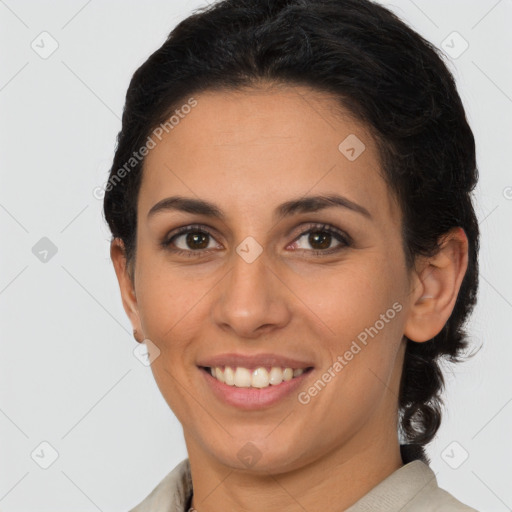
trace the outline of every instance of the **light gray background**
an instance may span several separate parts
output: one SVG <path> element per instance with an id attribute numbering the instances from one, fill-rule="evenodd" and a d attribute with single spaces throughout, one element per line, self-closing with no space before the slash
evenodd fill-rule
<path id="1" fill-rule="evenodd" d="M 126 511 L 140 501 L 186 455 L 181 428 L 158 391 L 150 370 L 132 354 L 136 344 L 122 306 L 109 254 L 109 234 L 101 214 L 102 202 L 93 196 L 93 189 L 103 184 L 113 155 L 126 89 L 132 73 L 163 42 L 168 32 L 202 2 L 197 0 L 47 2 L 0 0 L 0 43 L 3 50 L 0 71 L 1 186 L 0 191 L 1 259 L 0 286 L 1 349 L 0 366 L 0 510 L 5 512 L 110 511 Z M 437 47 L 445 41 L 452 54 L 463 49 L 464 42 L 452 32 L 457 31 L 470 45 L 462 55 L 447 60 L 455 74 L 476 137 L 481 178 L 477 193 L 477 207 L 482 233 L 480 301 L 470 325 L 474 347 L 483 342 L 483 348 L 470 362 L 447 370 L 447 408 L 437 440 L 428 449 L 439 483 L 460 499 L 480 510 L 499 512 L 512 509 L 512 397 L 510 320 L 512 313 L 511 235 L 512 191 L 510 160 L 512 102 L 511 41 L 512 0 L 395 0 L 387 4 Z M 42 237 L 48 237 L 59 251 L 42 263 L 31 250 Z M 48 442 L 59 454 L 48 470 L 38 465 L 51 462 L 52 450 L 41 442 Z M 35 50 L 49 52 L 53 38 L 58 44 L 58 49 L 44 60 Z"/>

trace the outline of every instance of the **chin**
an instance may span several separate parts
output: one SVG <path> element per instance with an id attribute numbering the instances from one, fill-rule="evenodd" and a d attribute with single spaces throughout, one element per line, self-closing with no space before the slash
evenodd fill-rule
<path id="1" fill-rule="evenodd" d="M 225 449 L 219 451 L 218 444 L 210 447 L 209 452 L 211 457 L 219 463 L 231 469 L 265 475 L 272 474 L 278 474 L 292 471 L 308 463 L 310 461 L 303 459 L 305 454 L 302 449 L 300 454 L 295 452 L 300 445 L 296 442 L 291 445 L 284 442 L 282 437 L 271 440 L 267 439 L 263 439 L 251 441 L 247 439 L 247 434 L 241 440 L 231 439 Z"/>

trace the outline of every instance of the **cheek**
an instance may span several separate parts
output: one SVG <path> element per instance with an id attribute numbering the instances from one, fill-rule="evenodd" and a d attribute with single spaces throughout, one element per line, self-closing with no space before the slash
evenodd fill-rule
<path id="1" fill-rule="evenodd" d="M 167 267 L 154 259 L 140 257 L 139 261 L 138 284 L 136 288 L 137 292 L 137 300 L 142 326 L 147 337 L 151 339 L 160 346 L 162 350 L 167 350 L 172 340 L 172 347 L 177 348 L 182 340 L 186 338 L 184 331 L 201 307 L 201 299 L 204 295 L 206 285 L 205 281 L 197 282 L 186 279 L 177 271 Z"/>
<path id="2" fill-rule="evenodd" d="M 307 306 L 306 313 L 312 319 L 316 317 L 328 327 L 331 334 L 339 335 L 343 338 L 354 336 L 366 327 L 374 324 L 396 301 L 400 301 L 403 295 L 403 287 L 401 281 L 401 273 L 389 268 L 382 257 L 373 257 L 358 261 L 356 255 L 352 261 L 346 261 L 336 269 L 331 267 L 296 281 L 294 288 Z"/>
<path id="3" fill-rule="evenodd" d="M 382 382 L 388 382 L 395 365 L 396 357 L 402 338 L 404 323 L 404 302 L 403 274 L 397 269 L 390 269 L 388 263 L 381 258 L 371 258 L 365 263 L 348 265 L 324 279 L 312 280 L 308 300 L 309 307 L 302 312 L 309 318 L 314 337 L 319 338 L 329 357 L 324 359 L 325 371 L 337 360 L 343 367 L 337 366 L 337 384 L 332 387 L 350 395 L 354 393 L 355 402 L 347 401 L 355 407 L 363 406 L 366 400 L 372 401 L 382 393 Z M 365 398 L 360 397 L 360 389 L 367 390 Z"/>

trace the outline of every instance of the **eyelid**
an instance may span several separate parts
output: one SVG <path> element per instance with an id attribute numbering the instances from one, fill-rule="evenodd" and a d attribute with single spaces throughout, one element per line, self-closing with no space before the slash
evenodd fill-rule
<path id="1" fill-rule="evenodd" d="M 329 224 L 325 223 L 311 222 L 313 223 L 305 223 L 308 225 L 304 228 L 302 225 L 301 229 L 302 229 L 301 233 L 296 236 L 292 242 L 292 243 L 306 234 L 310 232 L 318 231 L 319 232 L 323 231 L 330 232 L 339 236 L 348 244 L 354 243 L 352 239 L 346 232 L 339 229 Z"/>
<path id="2" fill-rule="evenodd" d="M 170 243 L 172 239 L 180 235 L 189 233 L 190 232 L 200 232 L 209 235 L 213 237 L 217 237 L 217 230 L 209 226 L 201 224 L 188 224 L 174 229 L 167 234 L 165 236 L 162 242 L 163 245 L 166 245 Z"/>

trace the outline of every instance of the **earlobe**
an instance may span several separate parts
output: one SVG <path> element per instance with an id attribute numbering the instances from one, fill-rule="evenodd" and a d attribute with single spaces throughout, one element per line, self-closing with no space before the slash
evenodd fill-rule
<path id="1" fill-rule="evenodd" d="M 409 339 L 416 342 L 422 342 L 430 340 L 440 332 L 448 320 L 453 310 L 468 263 L 468 242 L 467 237 L 463 229 L 459 227 L 451 230 L 441 238 L 439 251 L 432 257 L 422 259 L 419 268 L 415 271 L 414 288 L 411 294 L 411 301 L 408 316 L 403 334 Z"/>
<path id="2" fill-rule="evenodd" d="M 136 335 L 137 332 L 142 334 L 142 330 L 139 316 L 137 300 L 134 285 L 134 281 L 130 272 L 128 266 L 124 244 L 122 240 L 118 238 L 114 238 L 111 243 L 110 250 L 111 257 L 119 284 L 122 300 L 123 307 L 131 322 L 133 328 L 136 341 L 141 342 Z"/>

